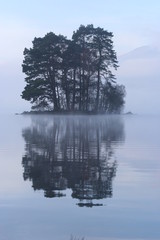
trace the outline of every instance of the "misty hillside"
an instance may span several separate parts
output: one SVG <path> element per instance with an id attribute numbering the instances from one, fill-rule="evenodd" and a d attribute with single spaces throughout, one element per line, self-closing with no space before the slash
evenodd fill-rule
<path id="1" fill-rule="evenodd" d="M 122 55 L 118 57 L 119 64 L 120 66 L 116 74 L 117 78 L 120 83 L 125 85 L 127 94 L 126 99 L 126 111 L 129 111 L 141 113 L 150 112 L 150 113 L 155 112 L 155 109 L 157 109 L 156 112 L 160 113 L 160 100 L 159 96 L 160 90 L 160 49 L 152 46 L 142 46 L 131 51 L 126 54 Z"/>
<path id="2" fill-rule="evenodd" d="M 157 47 L 151 46 L 147 45 L 149 46 L 142 46 L 135 49 L 125 54 L 118 57 L 118 59 L 120 67 L 118 70 L 118 75 L 122 77 L 129 77 L 130 79 L 134 77 L 135 78 L 144 77 L 146 78 L 156 76 L 156 77 L 160 77 L 160 49 Z"/>
<path id="3" fill-rule="evenodd" d="M 135 49 L 123 55 L 119 56 L 119 60 L 120 62 L 123 61 L 135 59 L 146 59 L 155 58 L 159 57 L 160 59 L 160 49 L 159 49 L 156 47 L 151 46 L 147 45 L 146 46 L 142 46 Z"/>

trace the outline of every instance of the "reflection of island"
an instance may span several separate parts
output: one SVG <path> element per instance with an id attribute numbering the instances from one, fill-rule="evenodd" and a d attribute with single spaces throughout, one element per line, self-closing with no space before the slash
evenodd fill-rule
<path id="1" fill-rule="evenodd" d="M 35 115 L 32 120 L 32 126 L 23 130 L 23 136 L 26 142 L 26 151 L 22 161 L 24 169 L 24 180 L 28 179 L 32 181 L 34 190 L 43 189 L 45 197 L 60 197 L 65 196 L 64 191 L 68 188 L 72 189 L 72 197 L 81 200 L 78 204 L 80 206 L 86 206 L 90 207 L 103 205 L 101 204 L 93 204 L 91 200 L 107 198 L 112 196 L 112 180 L 116 173 L 116 161 L 113 155 L 113 147 L 119 142 L 124 140 L 123 121 L 118 117 L 85 117 L 73 117 L 68 116 L 64 117 L 55 117 L 49 116 L 38 119 Z"/>

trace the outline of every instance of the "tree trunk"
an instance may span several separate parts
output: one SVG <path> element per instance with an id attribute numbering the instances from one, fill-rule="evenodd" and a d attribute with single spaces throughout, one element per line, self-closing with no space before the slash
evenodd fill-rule
<path id="1" fill-rule="evenodd" d="M 73 77 L 73 96 L 72 109 L 74 112 L 75 108 L 75 102 L 76 88 L 76 71 L 74 68 Z"/>
<path id="2" fill-rule="evenodd" d="M 96 103 L 96 111 L 100 110 L 99 109 L 99 102 L 100 88 L 100 69 L 98 68 L 97 82 L 97 90 Z"/>
<path id="3" fill-rule="evenodd" d="M 64 85 L 65 91 L 66 101 L 67 109 L 65 110 L 70 110 L 69 101 L 69 94 L 67 82 L 67 71 L 65 70 L 64 74 L 64 78 L 65 84 L 64 82 L 65 86 Z"/>
<path id="4" fill-rule="evenodd" d="M 81 69 L 80 70 L 80 83 L 79 96 L 79 109 L 81 112 L 82 108 L 82 82 Z"/>

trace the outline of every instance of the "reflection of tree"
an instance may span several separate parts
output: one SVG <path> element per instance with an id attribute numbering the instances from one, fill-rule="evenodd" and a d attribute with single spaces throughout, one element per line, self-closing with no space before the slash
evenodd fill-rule
<path id="1" fill-rule="evenodd" d="M 93 204 L 92 199 L 101 199 L 113 196 L 112 195 L 112 180 L 116 173 L 116 162 L 113 157 L 113 149 L 116 144 L 124 139 L 123 123 L 119 117 L 96 117 L 72 117 L 68 116 L 64 117 L 55 117 L 49 116 L 38 119 L 35 115 L 32 120 L 32 126 L 23 130 L 23 136 L 26 142 L 26 152 L 22 162 L 24 169 L 24 180 L 28 179 L 32 181 L 34 190 L 44 189 L 45 197 L 60 197 L 65 196 L 63 190 L 70 188 L 72 189 L 72 197 L 80 200 L 79 206 L 86 206 L 91 207 L 95 205 L 97 206 L 102 204 Z"/>

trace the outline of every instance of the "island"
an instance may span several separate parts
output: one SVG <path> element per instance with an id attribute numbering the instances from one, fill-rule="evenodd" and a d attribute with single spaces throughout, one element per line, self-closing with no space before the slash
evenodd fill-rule
<path id="1" fill-rule="evenodd" d="M 62 35 L 57 35 L 53 32 L 47 33 L 44 37 L 34 38 L 33 45 L 30 49 L 24 48 L 24 58 L 22 68 L 25 78 L 26 85 L 22 93 L 21 97 L 32 104 L 32 112 L 71 113 L 87 113 L 85 114 L 94 113 L 120 113 L 124 107 L 125 87 L 122 85 L 117 84 L 115 76 L 112 72 L 118 69 L 118 62 L 116 53 L 113 47 L 113 33 L 99 27 L 95 27 L 91 24 L 86 26 L 81 25 L 78 30 L 73 32 L 72 39 L 68 39 Z"/>

